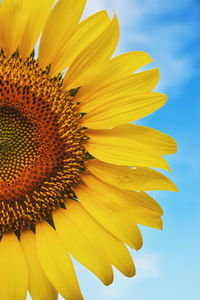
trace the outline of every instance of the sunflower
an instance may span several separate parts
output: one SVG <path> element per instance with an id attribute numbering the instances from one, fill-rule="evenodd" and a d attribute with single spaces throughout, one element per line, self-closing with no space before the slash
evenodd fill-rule
<path id="1" fill-rule="evenodd" d="M 71 255 L 91 271 L 107 286 L 113 282 L 113 266 L 129 278 L 135 274 L 134 264 L 125 244 L 138 251 L 142 245 L 142 237 L 137 224 L 162 229 L 162 209 L 157 202 L 148 195 L 146 191 L 159 189 L 176 191 L 176 186 L 166 177 L 153 168 L 170 169 L 163 155 L 174 153 L 176 149 L 176 143 L 171 137 L 156 130 L 130 123 L 158 110 L 166 101 L 166 96 L 152 91 L 159 80 L 158 68 L 134 74 L 136 70 L 153 61 L 148 54 L 138 51 L 112 57 L 119 39 L 119 24 L 115 14 L 111 19 L 105 10 L 96 13 L 80 22 L 86 0 L 61 0 L 54 3 L 54 0 L 3 0 L 0 5 L 0 232 L 0 244 L 0 300 L 24 300 L 28 290 L 33 300 L 56 300 L 59 292 L 67 300 L 83 300 L 71 259 Z M 38 54 L 33 51 L 41 32 Z"/>

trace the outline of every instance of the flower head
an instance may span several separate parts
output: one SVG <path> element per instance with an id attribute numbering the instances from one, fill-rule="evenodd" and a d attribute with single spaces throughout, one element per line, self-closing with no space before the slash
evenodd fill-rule
<path id="1" fill-rule="evenodd" d="M 101 11 L 79 22 L 85 5 L 85 0 L 60 0 L 53 7 L 54 1 L 3 0 L 0 6 L 0 230 L 1 239 L 0 244 L 1 287 L 0 300 L 25 299 L 28 289 L 33 299 L 50 300 L 57 299 L 57 293 L 70 300 L 83 300 L 70 256 L 70 254 L 95 274 L 104 284 L 109 285 L 113 279 L 112 265 L 129 278 L 135 274 L 134 264 L 125 244 L 137 250 L 142 246 L 142 238 L 137 224 L 162 229 L 162 210 L 158 203 L 149 196 L 145 191 L 161 189 L 176 191 L 175 185 L 166 177 L 152 168 L 170 169 L 162 155 L 174 153 L 176 149 L 176 143 L 171 137 L 156 130 L 130 123 L 155 111 L 166 102 L 166 96 L 152 91 L 159 79 L 158 69 L 137 73 L 133 72 L 152 61 L 148 54 L 141 52 L 131 52 L 113 57 L 119 38 L 119 25 L 116 15 L 111 20 L 106 11 Z M 38 55 L 34 55 L 34 47 L 42 31 Z"/>

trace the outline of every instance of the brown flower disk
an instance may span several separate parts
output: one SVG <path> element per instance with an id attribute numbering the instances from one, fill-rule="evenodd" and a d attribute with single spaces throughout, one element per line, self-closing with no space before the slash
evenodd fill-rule
<path id="1" fill-rule="evenodd" d="M 81 116 L 77 109 L 77 105 L 69 92 L 62 89 L 60 76 L 52 78 L 48 74 L 48 68 L 45 70 L 40 69 L 34 59 L 30 58 L 24 62 L 18 57 L 12 57 L 8 59 L 1 55 L 0 58 L 0 233 L 23 230 L 45 219 L 51 219 L 51 212 L 58 207 L 63 207 L 65 199 L 73 194 L 71 188 L 79 179 L 79 173 L 84 167 L 85 152 L 84 147 L 86 140 L 83 129 L 79 125 Z"/>

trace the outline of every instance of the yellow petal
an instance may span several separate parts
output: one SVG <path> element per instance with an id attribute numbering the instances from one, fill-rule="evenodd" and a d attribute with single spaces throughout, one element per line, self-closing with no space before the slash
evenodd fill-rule
<path id="1" fill-rule="evenodd" d="M 158 153 L 153 149 L 146 148 L 141 144 L 134 140 L 134 136 L 129 137 L 129 133 L 125 130 L 118 130 L 118 127 L 113 129 L 105 130 L 88 130 L 87 134 L 90 138 L 86 146 L 87 151 L 96 158 L 105 162 L 114 164 L 118 165 L 133 166 L 137 166 L 158 168 L 170 170 L 169 166 L 164 158 Z"/>
<path id="2" fill-rule="evenodd" d="M 0 276 L 0 300 L 25 300 L 28 286 L 28 275 L 27 268 L 24 256 L 19 242 L 16 236 L 12 233 L 10 234 L 4 234 L 0 242 L 0 271 L 1 269 Z"/>
<path id="3" fill-rule="evenodd" d="M 143 192 L 137 192 L 127 191 L 115 188 L 109 185 L 104 183 L 93 176 L 89 174 L 85 175 L 81 178 L 87 185 L 89 189 L 86 191 L 94 198 L 93 202 L 96 202 L 97 207 L 100 206 L 99 209 L 101 209 L 109 215 L 113 215 L 114 219 L 116 216 L 128 224 L 137 223 L 147 226 L 159 229 L 162 229 L 162 220 L 160 216 L 163 214 L 162 208 L 160 206 L 156 201 L 147 194 Z M 103 195 L 101 191 L 105 191 Z M 106 194 L 106 197 L 102 196 Z M 119 223 L 119 220 L 115 221 Z"/>
<path id="4" fill-rule="evenodd" d="M 26 260 L 28 268 L 29 276 L 29 286 L 28 288 L 30 293 L 33 300 L 56 300 L 57 298 L 57 293 L 48 280 L 46 276 L 43 271 L 39 262 L 38 256 L 36 248 L 36 244 L 35 237 L 34 233 L 30 231 L 27 231 L 22 233 L 20 237 L 20 241 Z"/>
<path id="5" fill-rule="evenodd" d="M 70 258 L 56 232 L 52 227 L 45 222 L 37 225 L 36 230 L 36 238 L 37 250 L 40 262 L 44 272 L 49 280 L 55 288 L 63 297 L 69 300 L 83 300 L 77 280 L 73 265 Z"/>
<path id="6" fill-rule="evenodd" d="M 151 91 L 155 87 L 158 82 L 159 78 L 159 69 L 153 69 L 151 70 L 142 72 L 127 76 L 108 84 L 105 86 L 97 90 L 94 89 L 92 94 L 89 96 L 87 95 L 85 99 L 82 99 L 82 103 L 80 105 L 80 111 L 88 112 L 102 104 L 101 103 L 101 99 L 105 100 L 111 97 L 111 101 L 116 101 L 112 99 L 115 94 L 115 98 L 119 98 L 123 99 L 128 96 L 132 95 L 132 96 L 136 93 L 142 93 Z M 79 98 L 78 96 L 78 100 L 80 100 Z"/>
<path id="7" fill-rule="evenodd" d="M 99 72 L 95 77 L 94 75 L 89 83 L 82 86 L 78 93 L 78 97 L 79 101 L 82 101 L 82 98 L 85 99 L 91 95 L 94 91 L 98 90 L 107 85 L 111 84 L 116 81 L 118 81 L 127 76 L 141 67 L 153 61 L 147 53 L 140 51 L 131 52 L 125 53 L 115 57 L 103 64 Z"/>
<path id="8" fill-rule="evenodd" d="M 146 150 L 150 150 L 159 154 L 167 155 L 168 154 L 172 154 L 176 152 L 177 150 L 177 144 L 175 140 L 170 136 L 155 129 L 143 126 L 137 125 L 132 123 L 130 124 L 126 124 L 118 127 L 114 129 L 112 129 L 112 135 L 126 136 L 127 139 L 132 140 L 132 144 L 135 145 L 135 144 L 140 145 L 141 148 Z M 105 133 L 110 131 L 104 131 L 97 131 Z"/>
<path id="9" fill-rule="evenodd" d="M 119 166 L 111 164 L 106 163 L 95 159 L 91 159 L 87 161 L 86 166 L 88 170 L 100 179 L 116 187 L 120 187 L 121 189 L 134 190 L 136 191 L 163 190 L 177 191 L 177 188 L 172 181 L 162 174 L 152 169 L 143 167 L 136 167 L 132 168 L 124 166 Z"/>
<path id="10" fill-rule="evenodd" d="M 137 223 L 158 229 L 162 229 L 162 220 L 159 214 L 154 211 L 151 211 L 143 207 L 137 207 L 129 201 L 129 205 L 128 203 L 126 193 L 121 199 L 122 204 L 118 203 L 117 205 L 117 199 L 115 199 L 119 197 L 119 194 L 113 194 L 114 198 L 103 199 L 108 196 L 104 192 L 104 198 L 102 196 L 95 194 L 97 193 L 88 186 L 79 184 L 79 186 L 75 190 L 76 194 L 84 208 L 101 224 L 116 237 L 126 243 L 131 247 L 137 250 L 142 246 L 142 240 L 140 232 L 136 224 Z M 132 198 L 132 202 L 134 203 L 136 198 Z"/>
<path id="11" fill-rule="evenodd" d="M 26 25 L 24 33 L 21 42 L 20 40 L 19 48 L 20 56 L 24 57 L 22 58 L 27 58 L 31 53 L 34 48 L 35 45 L 40 33 L 41 32 L 43 28 L 48 15 L 50 11 L 50 9 L 54 2 L 54 0 L 47 0 L 43 1 L 39 0 L 35 0 L 33 1 L 29 0 L 27 1 L 31 1 L 31 7 L 30 16 Z"/>
<path id="12" fill-rule="evenodd" d="M 94 40 L 98 37 L 106 27 L 110 21 L 109 17 L 106 11 L 101 11 L 96 13 L 89 17 L 79 24 L 73 35 L 68 40 L 55 59 L 51 68 L 51 74 L 55 74 L 62 71 L 68 67 L 73 61 L 81 52 L 85 48 Z"/>
<path id="13" fill-rule="evenodd" d="M 68 89 L 75 88 L 81 86 L 90 80 L 94 75 L 103 62 L 107 61 L 111 57 L 115 50 L 119 39 L 119 24 L 116 16 L 114 16 L 111 22 L 101 34 L 90 44 L 86 47 L 74 61 L 68 70 L 63 82 L 63 86 Z"/>
<path id="14" fill-rule="evenodd" d="M 82 180 L 89 188 L 91 193 L 98 194 L 99 202 L 104 202 L 112 208 L 113 206 L 118 207 L 122 207 L 132 209 L 137 213 L 143 212 L 152 215 L 161 216 L 163 213 L 162 209 L 158 203 L 146 193 L 138 191 L 137 192 L 126 190 L 121 190 L 119 185 L 117 188 L 107 184 L 93 175 L 89 173 L 85 173 L 80 176 Z M 104 194 L 107 197 L 103 197 Z"/>
<path id="15" fill-rule="evenodd" d="M 8 57 L 12 55 L 18 47 L 25 30 L 30 12 L 30 2 L 25 0 L 5 0 L 1 3 L 0 10 L 0 34 L 1 46 Z"/>
<path id="16" fill-rule="evenodd" d="M 70 0 L 59 0 L 53 9 L 51 13 L 48 18 L 42 34 L 39 50 L 39 63 L 41 67 L 45 67 L 50 64 L 54 62 L 54 60 L 61 50 L 65 43 L 76 28 L 83 11 L 86 1 L 87 0 L 76 0 L 78 1 Z"/>
<path id="17" fill-rule="evenodd" d="M 142 244 L 142 238 L 139 230 L 136 224 L 130 220 L 130 218 L 122 216 L 122 211 L 116 209 L 114 204 L 110 210 L 104 203 L 95 200 L 100 199 L 99 195 L 97 195 L 85 185 L 79 185 L 75 190 L 77 196 L 84 208 L 106 229 L 118 239 L 124 242 L 133 248 L 137 250 L 141 248 Z M 97 199 L 94 200 L 94 194 Z M 105 193 L 104 196 L 105 198 Z"/>
<path id="18" fill-rule="evenodd" d="M 101 245 L 97 242 L 88 238 L 83 232 L 82 230 L 77 227 L 75 222 L 70 218 L 71 214 L 75 214 L 76 219 L 78 217 L 77 213 L 74 211 L 72 206 L 67 206 L 67 210 L 61 209 L 55 211 L 53 216 L 57 232 L 59 236 L 66 248 L 78 261 L 84 265 L 100 278 L 105 285 L 111 284 L 113 280 L 113 272 L 110 264 Z M 84 222 L 81 226 L 85 226 Z"/>
<path id="19" fill-rule="evenodd" d="M 134 222 L 151 227 L 159 229 L 163 228 L 162 227 L 162 220 L 160 217 L 163 213 L 162 209 L 158 203 L 152 198 L 147 194 L 143 192 L 136 192 L 128 191 L 117 189 L 109 185 L 104 183 L 93 176 L 89 174 L 85 175 L 81 178 L 87 185 L 89 189 L 86 189 L 93 198 L 93 202 L 97 202 L 96 205 L 101 207 L 98 209 L 103 209 L 105 215 L 106 210 L 108 215 L 112 215 L 115 219 L 117 214 L 121 220 L 126 220 L 128 226 Z M 106 193 L 106 197 L 104 196 Z"/>
<path id="20" fill-rule="evenodd" d="M 140 93 L 130 94 L 122 96 L 120 93 L 113 94 L 98 98 L 99 105 L 93 109 L 82 118 L 82 125 L 89 128 L 96 129 L 104 129 L 122 125 L 129 122 L 137 120 L 146 116 L 152 113 L 164 105 L 167 99 L 165 95 L 159 93 L 155 93 L 151 93 L 141 94 Z"/>
<path id="21" fill-rule="evenodd" d="M 67 210 L 63 211 L 66 217 L 70 219 L 77 228 L 81 231 L 83 235 L 85 235 L 90 242 L 96 244 L 102 252 L 109 260 L 111 264 L 112 264 L 120 271 L 125 275 L 129 277 L 133 276 L 135 273 L 135 268 L 131 257 L 126 247 L 121 241 L 117 239 L 92 218 L 82 206 L 80 202 L 72 200 L 67 200 L 66 204 Z"/>

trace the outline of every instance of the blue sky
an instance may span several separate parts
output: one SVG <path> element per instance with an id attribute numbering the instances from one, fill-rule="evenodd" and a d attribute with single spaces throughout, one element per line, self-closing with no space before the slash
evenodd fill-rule
<path id="1" fill-rule="evenodd" d="M 136 123 L 147 126 L 153 127 L 171 135 L 177 140 L 179 149 L 178 153 L 168 158 L 173 172 L 167 175 L 179 186 L 179 193 L 166 192 L 165 191 L 151 193 L 163 207 L 165 212 L 164 219 L 164 231 L 141 227 L 144 239 L 143 249 L 138 252 L 131 251 L 137 268 L 137 276 L 131 279 L 125 278 L 116 271 L 114 284 L 109 287 L 104 287 L 88 270 L 76 263 L 77 274 L 86 300 L 170 300 L 200 300 L 200 244 L 199 240 L 200 228 L 200 213 L 198 177 L 200 168 L 199 152 L 200 148 L 198 136 L 200 127 L 198 123 L 200 86 L 200 34 L 200 2 L 196 0 L 109 0 L 88 0 L 86 15 L 105 8 L 112 14 L 112 9 L 115 9 L 121 24 L 121 39 L 117 53 L 136 50 L 142 50 L 148 52 L 153 58 L 155 62 L 148 68 L 159 67 L 161 74 L 161 80 L 156 90 L 166 93 L 169 98 L 168 103 L 159 111 Z"/>

